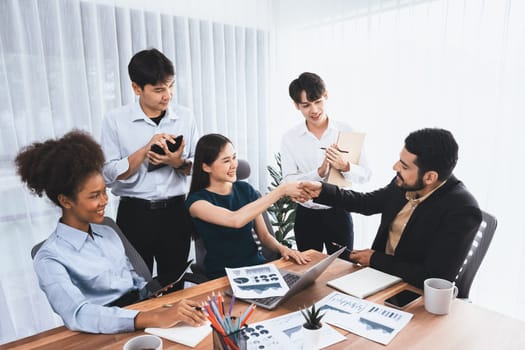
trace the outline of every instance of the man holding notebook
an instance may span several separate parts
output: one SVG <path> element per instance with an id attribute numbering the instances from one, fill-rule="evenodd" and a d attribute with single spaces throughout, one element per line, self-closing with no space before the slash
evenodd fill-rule
<path id="1" fill-rule="evenodd" d="M 282 167 L 284 181 L 313 180 L 326 181 L 329 175 L 330 169 L 338 170 L 346 180 L 356 183 L 364 183 L 368 181 L 371 173 L 363 156 L 356 165 L 345 160 L 344 154 L 354 151 L 341 149 L 336 145 L 340 131 L 347 132 L 352 131 L 349 125 L 328 117 L 326 110 L 326 103 L 328 96 L 324 81 L 316 74 L 305 72 L 296 79 L 292 81 L 289 87 L 289 94 L 297 108 L 305 119 L 284 134 L 281 147 Z M 351 251 L 353 247 L 353 224 L 351 216 L 344 209 L 308 202 L 297 206 L 294 230 L 298 250 L 302 251 L 310 249 L 314 249 L 322 252 L 324 244 L 329 255 L 339 249 L 330 242 L 348 247 Z"/>
<path id="2" fill-rule="evenodd" d="M 475 199 L 466 188 L 452 173 L 458 158 L 458 146 L 453 136 L 449 131 L 441 129 L 421 129 L 408 135 L 398 161 L 392 166 L 397 175 L 386 187 L 367 193 L 344 190 L 329 184 L 317 182 L 303 182 L 302 186 L 308 198 L 315 198 L 315 202 L 330 205 L 366 215 L 381 214 L 381 222 L 371 249 L 355 250 L 349 254 L 349 258 L 364 266 L 370 266 L 379 270 L 401 277 L 404 281 L 421 288 L 425 279 L 429 277 L 437 277 L 453 281 L 469 249 L 473 239 L 481 222 L 481 212 Z"/>
<path id="3" fill-rule="evenodd" d="M 107 186 L 111 188 L 113 194 L 120 197 L 117 215 L 117 224 L 145 261 L 149 269 L 153 272 L 154 260 L 157 265 L 158 278 L 163 286 L 176 280 L 185 267 L 190 247 L 190 228 L 184 205 L 192 159 L 198 139 L 197 127 L 191 111 L 179 105 L 171 105 L 175 81 L 175 73 L 173 63 L 162 53 L 156 49 L 148 49 L 137 52 L 131 59 L 127 67 L 133 92 L 138 96 L 138 100 L 108 112 L 102 122 L 101 142 L 106 160 L 103 171 L 104 178 Z M 182 282 L 174 287 L 182 289 Z"/>

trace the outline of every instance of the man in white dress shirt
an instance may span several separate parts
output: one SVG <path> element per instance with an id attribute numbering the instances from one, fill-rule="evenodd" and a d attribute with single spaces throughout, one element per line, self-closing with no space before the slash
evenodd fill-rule
<path id="1" fill-rule="evenodd" d="M 120 199 L 117 216 L 117 223 L 127 237 L 144 259 L 148 266 L 152 271 L 154 258 L 157 263 L 158 280 L 163 284 L 167 284 L 175 280 L 185 265 L 189 253 L 190 241 L 189 221 L 186 217 L 184 203 L 187 190 L 187 176 L 190 172 L 198 135 L 192 112 L 179 106 L 170 107 L 174 85 L 174 68 L 172 62 L 164 55 L 156 49 L 139 51 L 132 58 L 128 66 L 128 70 L 134 92 L 139 97 L 137 102 L 126 105 L 109 112 L 103 120 L 101 142 L 106 158 L 103 173 L 107 185 Z M 181 146 L 172 152 L 168 147 L 168 142 L 175 143 L 175 136 L 183 135 Z M 155 152 L 151 150 L 152 145 L 158 145 L 163 152 Z"/>
<path id="2" fill-rule="evenodd" d="M 336 144 L 339 131 L 353 131 L 349 125 L 329 118 L 326 112 L 325 107 L 328 96 L 324 81 L 316 74 L 305 72 L 290 83 L 289 92 L 295 106 L 302 114 L 304 120 L 286 132 L 282 139 L 281 150 L 283 177 L 285 181 L 313 180 L 320 181 L 326 180 L 332 167 L 340 171 L 346 179 L 354 183 L 364 183 L 368 181 L 371 175 L 365 157 L 361 155 L 359 164 L 353 164 L 344 160 Z M 299 204 L 297 208 L 294 230 L 298 250 L 303 251 L 309 249 L 323 251 L 323 245 L 330 254 L 338 248 L 331 242 L 353 249 L 353 223 L 350 214 L 343 209 L 309 202 Z"/>

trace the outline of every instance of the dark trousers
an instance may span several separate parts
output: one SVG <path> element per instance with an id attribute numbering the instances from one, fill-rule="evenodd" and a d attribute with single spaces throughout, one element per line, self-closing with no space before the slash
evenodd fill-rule
<path id="1" fill-rule="evenodd" d="M 339 248 L 330 243 L 334 242 L 347 247 L 352 251 L 354 238 L 352 217 L 348 212 L 340 208 L 334 208 L 318 210 L 311 209 L 298 205 L 296 211 L 296 215 L 294 227 L 294 232 L 298 250 L 302 251 L 310 249 L 314 249 L 322 252 L 324 244 L 328 255 L 338 250 Z M 343 252 L 339 257 L 348 260 L 348 253 Z"/>
<path id="2" fill-rule="evenodd" d="M 182 272 L 189 255 L 190 243 L 190 232 L 184 204 L 184 197 L 181 196 L 164 208 L 149 208 L 143 203 L 146 201 L 122 199 L 119 204 L 117 216 L 117 223 L 128 239 L 142 257 L 151 271 L 153 270 L 153 258 L 157 263 L 157 273 L 159 282 L 164 285 L 175 281 Z M 180 282 L 174 289 L 181 289 L 184 282 Z"/>

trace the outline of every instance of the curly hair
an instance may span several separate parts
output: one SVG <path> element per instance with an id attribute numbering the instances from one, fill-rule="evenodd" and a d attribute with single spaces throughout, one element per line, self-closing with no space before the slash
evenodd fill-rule
<path id="1" fill-rule="evenodd" d="M 60 206 L 58 196 L 61 194 L 74 199 L 88 177 L 95 173 L 101 173 L 104 162 L 104 155 L 100 146 L 88 133 L 78 130 L 74 130 L 57 139 L 50 139 L 43 142 L 35 142 L 25 147 L 17 154 L 15 161 L 17 172 L 22 180 L 33 193 L 42 198 L 44 192 L 51 201 Z"/>

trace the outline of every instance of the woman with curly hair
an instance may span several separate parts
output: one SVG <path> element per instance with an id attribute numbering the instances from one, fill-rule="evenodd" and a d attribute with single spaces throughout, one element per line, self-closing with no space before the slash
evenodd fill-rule
<path id="1" fill-rule="evenodd" d="M 120 307 L 138 301 L 147 296 L 146 281 L 135 272 L 125 253 L 124 247 L 117 233 L 110 227 L 102 224 L 108 199 L 105 185 L 101 172 L 105 160 L 100 146 L 86 132 L 72 131 L 60 138 L 34 143 L 23 149 L 17 156 L 15 161 L 18 173 L 31 191 L 41 197 L 44 193 L 54 203 L 61 208 L 62 214 L 54 231 L 45 242 L 34 257 L 34 266 L 41 288 L 45 293 L 54 311 L 60 315 L 68 328 L 93 333 L 116 333 L 151 327 L 170 327 L 182 321 L 195 325 L 201 325 L 205 319 L 203 314 L 195 311 L 196 302 L 183 300 L 171 307 L 147 311 L 128 310 Z"/>

